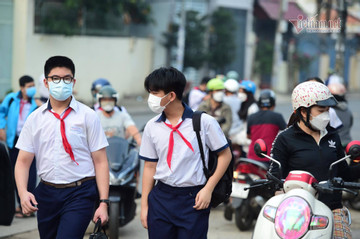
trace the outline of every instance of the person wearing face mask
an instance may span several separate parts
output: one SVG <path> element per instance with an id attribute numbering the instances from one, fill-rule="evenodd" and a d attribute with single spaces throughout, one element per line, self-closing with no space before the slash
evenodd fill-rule
<path id="1" fill-rule="evenodd" d="M 238 94 L 238 98 L 240 99 L 241 103 L 239 111 L 237 113 L 239 118 L 241 122 L 240 127 L 237 131 L 232 133 L 230 137 L 233 143 L 238 146 L 240 151 L 241 157 L 246 157 L 249 150 L 249 145 L 251 144 L 251 140 L 247 136 L 247 120 L 249 116 L 259 111 L 259 108 L 254 97 L 255 92 L 256 90 L 256 86 L 254 82 L 249 80 L 243 80 L 240 84 Z"/>
<path id="2" fill-rule="evenodd" d="M 60 238 L 83 238 L 91 219 L 95 221 L 101 220 L 103 225 L 108 222 L 109 188 L 109 169 L 106 151 L 108 144 L 105 134 L 101 126 L 99 118 L 95 111 L 76 100 L 72 94 L 75 83 L 75 65 L 70 58 L 63 56 L 53 56 L 46 61 L 44 67 L 44 84 L 49 90 L 49 100 L 32 113 L 27 119 L 21 132 L 16 147 L 20 150 L 15 167 L 15 179 L 21 202 L 23 214 L 37 213 L 37 222 L 39 233 L 41 239 Z M 36 167 L 41 181 L 33 192 L 28 191 L 26 185 L 28 178 L 29 167 L 36 156 Z"/>
<path id="3" fill-rule="evenodd" d="M 107 85 L 108 86 L 103 86 L 97 94 L 97 100 L 99 104 L 99 109 L 97 112 L 100 118 L 100 121 L 103 128 L 107 137 L 111 137 L 115 136 L 123 138 L 133 137 L 138 145 L 141 146 L 141 135 L 136 127 L 134 122 L 129 114 L 125 112 L 119 110 L 115 110 L 118 99 L 118 93 L 111 86 Z"/>
<path id="4" fill-rule="evenodd" d="M 33 78 L 27 75 L 25 75 L 19 78 L 20 91 L 8 94 L 3 101 L 0 107 L 0 140 L 5 141 L 9 150 L 10 158 L 14 169 L 19 150 L 15 146 L 26 119 L 37 107 L 36 100 L 35 102 L 34 96 L 36 92 L 35 84 Z M 35 159 L 30 168 L 28 187 L 29 191 L 34 191 L 36 184 L 36 174 Z M 21 213 L 21 208 L 20 206 L 16 208 L 15 217 L 20 218 L 27 217 Z M 20 205 L 20 200 L 18 195 L 16 192 L 16 198 L 19 205 Z"/>
<path id="5" fill-rule="evenodd" d="M 271 152 L 272 157 L 281 163 L 281 174 L 284 179 L 291 170 L 302 170 L 311 173 L 319 182 L 328 180 L 329 176 L 328 171 L 331 164 L 344 156 L 344 151 L 341 144 L 340 138 L 336 130 L 329 125 L 329 107 L 333 107 L 337 105 L 337 101 L 325 85 L 314 81 L 309 81 L 298 84 L 294 89 L 291 97 L 294 113 L 288 128 L 278 134 L 273 144 Z M 348 220 L 348 211 L 342 204 L 342 196 L 340 191 L 339 193 L 329 194 L 319 193 L 318 199 L 328 206 L 336 216 L 335 223 L 334 238 L 351 238 L 351 233 Z M 333 172 L 335 177 L 339 176 L 346 181 L 352 181 L 360 177 L 360 165 L 356 166 L 350 166 L 344 161 L 335 166 Z M 278 165 L 272 162 L 269 171 L 273 174 L 279 177 L 279 169 Z"/>
<path id="6" fill-rule="evenodd" d="M 207 238 L 211 196 L 215 186 L 223 175 L 231 160 L 231 152 L 226 139 L 217 121 L 209 115 L 204 113 L 201 117 L 201 134 L 205 156 L 205 161 L 208 162 L 208 149 L 218 153 L 218 164 L 214 173 L 207 181 L 204 174 L 202 161 L 197 139 L 192 120 L 194 114 L 193 110 L 182 101 L 183 93 L 186 84 L 186 80 L 183 74 L 173 67 L 156 69 L 146 77 L 144 85 L 149 94 L 148 103 L 149 108 L 158 115 L 148 121 L 144 129 L 139 156 L 144 162 L 141 204 L 141 222 L 144 228 L 148 229 L 148 239 L 166 238 L 181 239 L 185 238 L 202 239 Z"/>
<path id="7" fill-rule="evenodd" d="M 207 84 L 207 88 L 209 92 L 210 98 L 202 102 L 199 106 L 197 110 L 200 111 L 204 111 L 215 118 L 218 122 L 220 124 L 221 128 L 226 136 L 228 137 L 230 129 L 232 125 L 232 112 L 230 106 L 224 102 L 225 92 L 224 93 L 225 88 L 224 83 L 221 79 L 215 78 L 210 80 Z"/>

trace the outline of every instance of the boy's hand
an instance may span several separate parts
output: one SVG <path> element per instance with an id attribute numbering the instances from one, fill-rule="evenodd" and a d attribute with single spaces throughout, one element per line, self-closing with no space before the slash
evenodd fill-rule
<path id="1" fill-rule="evenodd" d="M 23 214 L 28 215 L 38 210 L 37 205 L 38 204 L 36 200 L 34 195 L 31 193 L 27 191 L 20 195 L 20 200 L 22 211 Z"/>
<path id="2" fill-rule="evenodd" d="M 6 133 L 4 129 L 0 129 L 0 141 L 6 141 Z"/>
<path id="3" fill-rule="evenodd" d="M 100 204 L 96 211 L 95 212 L 93 219 L 93 220 L 95 224 L 100 217 L 101 220 L 101 224 L 104 225 L 108 222 L 108 212 L 107 208 L 108 206 L 104 203 L 100 203 Z"/>
<path id="4" fill-rule="evenodd" d="M 192 207 L 195 208 L 196 210 L 200 210 L 208 208 L 210 204 L 212 194 L 212 190 L 210 190 L 205 187 L 201 189 L 196 196 L 195 201 L 195 205 Z"/>
<path id="5" fill-rule="evenodd" d="M 142 224 L 145 229 L 148 229 L 147 221 L 148 211 L 148 207 L 146 206 L 141 206 L 141 216 L 140 214 L 141 222 Z"/>

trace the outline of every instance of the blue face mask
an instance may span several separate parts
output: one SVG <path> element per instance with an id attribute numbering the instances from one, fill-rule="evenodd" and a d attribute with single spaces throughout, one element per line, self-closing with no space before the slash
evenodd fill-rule
<path id="1" fill-rule="evenodd" d="M 48 82 L 50 95 L 54 98 L 59 101 L 64 101 L 68 99 L 72 94 L 73 88 L 73 83 L 67 84 L 62 80 L 57 84 L 53 83 L 55 82 L 50 81 Z"/>
<path id="2" fill-rule="evenodd" d="M 36 91 L 36 89 L 33 85 L 33 87 L 30 87 L 26 89 L 26 95 L 30 98 L 31 98 L 35 95 Z"/>

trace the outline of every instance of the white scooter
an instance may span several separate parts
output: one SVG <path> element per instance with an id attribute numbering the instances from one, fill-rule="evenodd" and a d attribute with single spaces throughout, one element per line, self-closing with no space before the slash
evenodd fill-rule
<path id="1" fill-rule="evenodd" d="M 316 192 L 328 193 L 330 194 L 336 191 L 347 191 L 351 193 L 355 193 L 347 188 L 360 189 L 360 183 L 345 182 L 340 178 L 332 178 L 327 181 L 318 183 L 314 177 L 309 173 L 304 171 L 291 171 L 285 180 L 279 180 L 268 172 L 268 179 L 259 180 L 249 187 L 255 187 L 277 185 L 283 188 L 284 194 L 274 196 L 268 200 L 261 210 L 256 223 L 252 238 L 257 239 L 269 238 L 294 239 L 302 238 L 305 239 L 322 238 L 326 239 L 333 238 L 333 215 L 331 210 L 323 203 L 316 199 Z M 350 157 L 353 161 L 360 159 L 360 141 L 352 141 L 348 146 L 346 150 L 347 156 L 334 162 L 330 167 L 330 173 L 333 166 Z M 276 163 L 281 169 L 281 164 L 276 160 L 266 155 L 266 145 L 264 141 L 260 139 L 255 142 L 254 148 L 257 155 L 261 157 L 266 157 Z"/>

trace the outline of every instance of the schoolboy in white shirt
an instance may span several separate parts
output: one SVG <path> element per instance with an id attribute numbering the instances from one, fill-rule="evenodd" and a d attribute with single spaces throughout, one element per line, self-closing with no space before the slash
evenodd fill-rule
<path id="1" fill-rule="evenodd" d="M 218 166 L 213 176 L 206 181 L 195 131 L 193 130 L 192 121 L 193 112 L 186 104 L 182 103 L 182 96 L 186 81 L 184 75 L 175 68 L 160 68 L 152 72 L 145 80 L 145 88 L 150 93 L 148 103 L 151 110 L 159 114 L 148 122 L 144 130 L 140 152 L 140 158 L 145 160 L 143 176 L 141 207 L 141 221 L 143 226 L 148 229 L 149 238 L 207 238 L 208 222 L 210 210 L 209 206 L 213 189 L 224 173 L 231 159 L 231 153 L 226 139 L 217 121 L 211 116 L 203 114 L 201 121 L 201 134 L 207 162 L 208 149 L 218 152 L 219 157 Z"/>
<path id="2" fill-rule="evenodd" d="M 23 213 L 27 214 L 37 211 L 38 228 L 41 239 L 66 238 L 83 238 L 86 229 L 92 216 L 94 221 L 100 218 L 103 224 L 107 222 L 108 218 L 107 206 L 108 202 L 109 180 L 109 169 L 105 150 L 108 145 L 105 135 L 96 112 L 76 100 L 72 95 L 72 90 L 75 83 L 75 67 L 71 59 L 63 56 L 54 56 L 47 60 L 44 67 L 45 78 L 44 83 L 49 90 L 50 94 L 49 100 L 30 115 L 25 123 L 16 145 L 20 150 L 15 169 L 15 176 Z M 33 194 L 27 191 L 27 184 L 29 167 L 35 155 L 37 171 L 41 181 Z M 100 203 L 93 216 L 95 202 L 100 196 Z"/>

